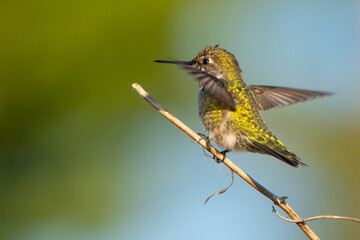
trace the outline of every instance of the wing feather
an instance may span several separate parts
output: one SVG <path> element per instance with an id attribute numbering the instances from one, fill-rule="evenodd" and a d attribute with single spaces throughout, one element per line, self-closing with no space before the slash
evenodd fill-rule
<path id="1" fill-rule="evenodd" d="M 320 97 L 332 95 L 332 93 L 317 91 L 290 88 L 269 86 L 255 85 L 250 85 L 249 87 L 253 93 L 256 100 L 259 106 L 260 110 L 264 111 L 270 109 L 279 107 L 286 106 L 300 102 L 302 102 Z"/>

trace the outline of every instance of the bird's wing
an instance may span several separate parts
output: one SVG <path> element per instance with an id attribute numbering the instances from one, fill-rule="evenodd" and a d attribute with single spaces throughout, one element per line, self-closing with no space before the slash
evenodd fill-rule
<path id="1" fill-rule="evenodd" d="M 204 87 L 202 88 L 207 91 L 212 95 L 229 106 L 232 108 L 230 109 L 236 110 L 236 105 L 231 95 L 226 89 L 226 88 L 221 80 L 214 76 L 199 69 L 192 67 L 188 65 L 179 65 L 194 77 L 198 82 L 200 87 Z"/>
<path id="2" fill-rule="evenodd" d="M 332 93 L 299 89 L 280 87 L 269 86 L 255 85 L 250 85 L 249 87 L 254 95 L 260 109 L 264 111 L 270 109 L 279 107 L 286 106 L 296 103 L 314 99 L 320 97 L 332 95 Z"/>

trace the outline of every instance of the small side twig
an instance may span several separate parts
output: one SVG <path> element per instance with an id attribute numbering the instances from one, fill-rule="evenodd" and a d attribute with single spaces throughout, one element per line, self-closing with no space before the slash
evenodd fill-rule
<path id="1" fill-rule="evenodd" d="M 234 172 L 230 169 L 232 174 L 231 177 L 232 177 L 232 181 L 231 181 L 230 185 L 225 188 L 222 189 L 216 192 L 210 196 L 205 200 L 204 204 L 205 206 L 210 199 L 211 198 L 214 196 L 222 194 L 228 190 L 232 185 L 234 181 Z"/>
<path id="2" fill-rule="evenodd" d="M 277 214 L 280 218 L 288 222 L 295 223 L 305 222 L 314 220 L 323 219 L 334 219 L 345 220 L 359 222 L 360 224 L 360 219 L 349 217 L 340 216 L 332 215 L 324 215 L 316 216 L 308 218 L 306 218 L 299 220 L 295 220 L 289 219 L 285 217 L 284 217 L 277 212 L 274 206 L 273 207 L 273 212 Z"/>

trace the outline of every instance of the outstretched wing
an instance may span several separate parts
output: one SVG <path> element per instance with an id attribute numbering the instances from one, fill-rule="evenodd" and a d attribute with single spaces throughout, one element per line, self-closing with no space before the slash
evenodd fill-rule
<path id="1" fill-rule="evenodd" d="M 332 95 L 332 93 L 318 91 L 314 91 L 299 89 L 280 87 L 269 86 L 255 85 L 250 85 L 249 87 L 253 93 L 256 100 L 260 109 L 264 111 L 269 109 L 276 108 L 310 100 L 320 97 Z"/>
<path id="2" fill-rule="evenodd" d="M 198 82 L 200 87 L 204 87 L 202 88 L 207 91 L 212 95 L 229 106 L 234 110 L 236 110 L 236 105 L 231 95 L 226 89 L 224 85 L 221 80 L 214 76 L 191 66 L 187 65 L 179 65 L 194 77 Z"/>

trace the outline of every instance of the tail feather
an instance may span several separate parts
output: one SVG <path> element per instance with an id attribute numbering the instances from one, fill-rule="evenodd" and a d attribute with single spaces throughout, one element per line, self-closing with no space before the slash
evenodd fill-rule
<path id="1" fill-rule="evenodd" d="M 288 155 L 285 155 L 263 144 L 256 142 L 253 141 L 252 143 L 255 149 L 260 153 L 271 155 L 288 164 L 296 168 L 300 166 L 309 166 L 304 163 L 294 154 L 290 152 L 289 153 Z"/>

